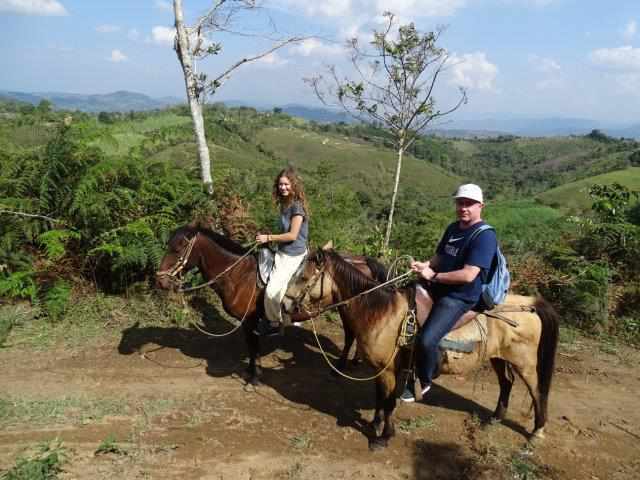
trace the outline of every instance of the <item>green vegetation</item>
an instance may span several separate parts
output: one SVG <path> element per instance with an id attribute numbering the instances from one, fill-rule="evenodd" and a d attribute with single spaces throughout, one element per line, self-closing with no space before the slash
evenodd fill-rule
<path id="1" fill-rule="evenodd" d="M 53 480 L 58 478 L 58 474 L 62 473 L 62 465 L 67 461 L 67 450 L 60 440 L 56 439 L 47 443 L 43 443 L 37 446 L 34 452 L 24 455 L 17 459 L 15 466 L 0 475 L 0 480 Z"/>
<path id="2" fill-rule="evenodd" d="M 311 439 L 310 435 L 305 433 L 306 434 L 297 435 L 290 438 L 290 445 L 295 449 L 300 450 L 304 450 L 310 448 L 311 444 Z"/>
<path id="3" fill-rule="evenodd" d="M 640 190 L 640 167 L 631 167 L 623 170 L 618 170 L 562 185 L 540 194 L 536 197 L 544 204 L 567 211 L 574 212 L 582 212 L 590 208 L 592 201 L 589 195 L 589 188 L 593 185 L 609 185 L 618 183 L 630 189 L 636 191 Z"/>
<path id="4" fill-rule="evenodd" d="M 425 416 L 420 416 L 407 419 L 400 420 L 397 424 L 398 428 L 403 432 L 408 433 L 415 430 L 424 429 L 430 429 L 435 427 L 435 424 L 433 415 L 429 415 Z"/>
<path id="5" fill-rule="evenodd" d="M 112 454 L 119 455 L 126 455 L 128 454 L 127 450 L 123 448 L 118 445 L 115 437 L 111 433 L 106 439 L 101 442 L 94 453 L 96 455 Z"/>
<path id="6" fill-rule="evenodd" d="M 262 113 L 250 108 L 228 109 L 220 105 L 208 106 L 205 114 L 207 135 L 213 155 L 214 197 L 203 194 L 188 111 L 184 106 L 156 112 L 92 115 L 0 104 L 0 271 L 0 296 L 6 304 L 0 310 L 0 345 L 27 345 L 37 349 L 61 340 L 70 345 L 105 336 L 104 326 L 116 322 L 125 326 L 139 318 L 182 325 L 191 315 L 152 294 L 151 282 L 172 229 L 196 219 L 242 242 L 250 242 L 258 229 L 275 229 L 277 220 L 270 193 L 275 173 L 290 161 L 302 172 L 311 206 L 311 246 L 332 240 L 339 250 L 378 256 L 388 262 L 398 255 L 431 256 L 445 226 L 454 219 L 449 195 L 460 182 L 470 180 L 484 185 L 488 198 L 485 219 L 496 227 L 512 271 L 516 291 L 529 294 L 542 293 L 554 302 L 567 322 L 588 331 L 616 335 L 625 341 L 640 342 L 640 284 L 638 279 L 640 207 L 634 192 L 640 189 L 639 144 L 593 134 L 583 137 L 531 139 L 510 136 L 475 140 L 420 138 L 405 159 L 389 251 L 382 248 L 396 161 L 389 135 L 375 125 L 320 124 L 294 119 L 278 111 Z"/>

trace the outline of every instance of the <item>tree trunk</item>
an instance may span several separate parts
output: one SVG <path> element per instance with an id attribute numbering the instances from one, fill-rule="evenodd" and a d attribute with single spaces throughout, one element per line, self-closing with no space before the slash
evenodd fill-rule
<path id="1" fill-rule="evenodd" d="M 175 49 L 183 70 L 188 101 L 191 113 L 194 129 L 195 138 L 197 146 L 198 158 L 200 163 L 201 175 L 205 190 L 209 195 L 213 195 L 213 184 L 211 172 L 210 156 L 205 134 L 203 117 L 202 112 L 202 106 L 199 102 L 198 95 L 199 88 L 194 69 L 193 62 L 188 33 L 184 23 L 182 4 L 182 0 L 173 0 L 176 31 L 176 42 Z"/>
<path id="2" fill-rule="evenodd" d="M 399 184 L 403 155 L 404 151 L 404 147 L 400 147 L 398 150 L 398 158 L 395 175 L 395 180 L 390 209 L 383 247 L 385 251 L 388 249 L 390 238 L 393 221 L 393 217 Z"/>

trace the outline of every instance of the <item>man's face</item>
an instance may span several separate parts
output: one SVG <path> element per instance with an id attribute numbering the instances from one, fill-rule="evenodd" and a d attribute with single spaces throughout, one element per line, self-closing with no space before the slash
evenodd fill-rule
<path id="1" fill-rule="evenodd" d="M 464 223 L 472 223 L 481 219 L 481 212 L 484 205 L 477 201 L 465 198 L 456 198 L 455 202 L 456 206 L 456 213 L 459 220 Z"/>

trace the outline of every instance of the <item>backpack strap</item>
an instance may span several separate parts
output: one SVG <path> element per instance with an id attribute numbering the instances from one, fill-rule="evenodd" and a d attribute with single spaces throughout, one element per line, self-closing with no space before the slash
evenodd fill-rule
<path id="1" fill-rule="evenodd" d="M 495 228 L 487 224 L 484 224 L 477 228 L 470 236 L 465 243 L 462 248 L 463 253 L 466 253 L 466 251 L 469 246 L 482 232 L 489 230 L 494 230 L 495 232 Z"/>
<path id="2" fill-rule="evenodd" d="M 484 231 L 491 230 L 495 231 L 495 228 L 488 224 L 484 224 L 479 227 L 471 234 L 469 238 L 465 243 L 462 248 L 465 254 L 467 249 L 476 238 Z M 482 269 L 480 274 L 481 274 L 482 283 L 486 283 L 487 276 L 491 267 L 488 270 Z M 463 257 L 464 255 L 460 256 Z"/>

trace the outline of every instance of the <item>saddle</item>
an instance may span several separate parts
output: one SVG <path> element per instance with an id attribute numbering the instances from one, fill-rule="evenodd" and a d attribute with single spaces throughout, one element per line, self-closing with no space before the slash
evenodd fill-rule
<path id="1" fill-rule="evenodd" d="M 257 276 L 256 281 L 258 288 L 265 288 L 268 282 L 275 260 L 275 253 L 269 246 L 265 246 L 258 249 L 257 258 Z"/>
<path id="2" fill-rule="evenodd" d="M 275 261 L 275 251 L 267 246 L 265 246 L 258 249 L 257 258 L 257 264 L 256 283 L 258 288 L 264 289 L 268 283 Z M 300 263 L 300 264 L 292 277 L 292 279 L 298 276 L 304 267 L 304 261 Z"/>

